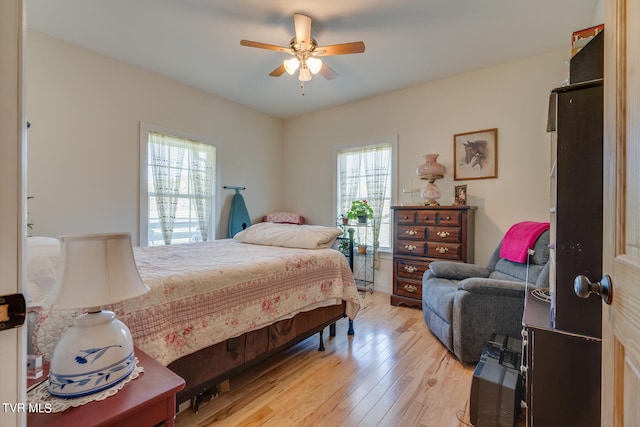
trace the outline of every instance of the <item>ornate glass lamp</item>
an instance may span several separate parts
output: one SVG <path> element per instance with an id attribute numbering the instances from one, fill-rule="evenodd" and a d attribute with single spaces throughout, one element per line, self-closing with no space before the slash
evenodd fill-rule
<path id="1" fill-rule="evenodd" d="M 422 198 L 425 199 L 425 205 L 430 206 L 439 206 L 439 204 L 436 200 L 441 196 L 441 192 L 434 182 L 438 179 L 443 178 L 447 168 L 443 165 L 437 162 L 438 154 L 426 154 L 423 156 L 425 159 L 425 163 L 419 166 L 416 171 L 420 178 L 428 181 L 428 184 L 422 189 L 421 194 Z"/>
<path id="2" fill-rule="evenodd" d="M 60 236 L 61 246 L 60 265 L 53 295 L 52 309 L 76 309 L 87 308 L 87 312 L 77 317 L 72 327 L 68 329 L 59 341 L 51 360 L 48 391 L 56 397 L 74 398 L 88 395 L 110 388 L 128 377 L 135 367 L 132 337 L 128 327 L 116 318 L 112 311 L 101 310 L 100 306 L 115 303 L 142 295 L 150 289 L 142 282 L 134 260 L 130 233 Z"/>

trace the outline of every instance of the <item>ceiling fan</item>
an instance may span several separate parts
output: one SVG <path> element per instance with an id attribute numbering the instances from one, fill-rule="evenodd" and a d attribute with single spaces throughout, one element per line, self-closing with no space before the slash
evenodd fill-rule
<path id="1" fill-rule="evenodd" d="M 312 79 L 312 75 L 319 73 L 330 81 L 339 75 L 318 57 L 346 54 L 361 53 L 365 52 L 365 46 L 362 41 L 322 46 L 318 46 L 316 40 L 311 37 L 311 18 L 303 14 L 296 13 L 293 15 L 294 21 L 295 37 L 290 40 L 289 47 L 285 47 L 242 39 L 239 43 L 244 46 L 264 49 L 287 53 L 293 56 L 286 60 L 269 74 L 272 78 L 281 76 L 285 71 L 292 75 L 299 69 L 298 78 L 302 84 Z"/>

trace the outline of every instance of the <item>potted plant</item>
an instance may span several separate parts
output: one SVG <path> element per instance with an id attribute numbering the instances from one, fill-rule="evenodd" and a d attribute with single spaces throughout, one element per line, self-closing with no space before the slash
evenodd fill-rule
<path id="1" fill-rule="evenodd" d="M 338 249 L 342 254 L 346 256 L 350 256 L 350 243 L 348 239 L 340 239 L 338 245 Z"/>
<path id="2" fill-rule="evenodd" d="M 358 254 L 362 255 L 366 255 L 367 251 L 367 245 L 365 244 L 359 244 L 357 245 L 358 249 Z"/>
<path id="3" fill-rule="evenodd" d="M 373 208 L 368 204 L 367 200 L 352 200 L 351 207 L 347 214 L 349 219 L 357 219 L 359 223 L 366 223 L 368 218 L 373 216 Z"/>
<path id="4" fill-rule="evenodd" d="M 340 214 L 337 219 L 340 224 L 344 225 L 348 225 L 348 222 L 349 218 L 347 214 Z"/>

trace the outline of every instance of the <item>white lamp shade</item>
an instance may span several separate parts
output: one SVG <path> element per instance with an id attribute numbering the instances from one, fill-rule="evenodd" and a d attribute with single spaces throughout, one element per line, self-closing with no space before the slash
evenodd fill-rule
<path id="1" fill-rule="evenodd" d="M 320 70 L 321 69 L 323 64 L 321 59 L 313 57 L 309 57 L 306 62 L 308 67 L 312 74 L 317 74 Z"/>
<path id="2" fill-rule="evenodd" d="M 297 57 L 293 57 L 289 59 L 288 59 L 283 62 L 285 69 L 286 70 L 288 74 L 293 75 L 297 69 L 298 69 L 300 64 L 298 59 Z"/>
<path id="3" fill-rule="evenodd" d="M 61 245 L 61 253 L 59 270 L 54 289 L 52 304 L 52 309 L 72 309 L 94 307 L 115 303 L 142 295 L 148 291 L 149 287 L 143 283 L 138 272 L 134 259 L 130 233 L 113 233 L 107 234 L 73 235 L 60 237 Z"/>
<path id="4" fill-rule="evenodd" d="M 301 82 L 305 82 L 310 80 L 313 78 L 309 69 L 305 67 L 306 68 L 301 68 L 299 74 L 299 79 Z"/>

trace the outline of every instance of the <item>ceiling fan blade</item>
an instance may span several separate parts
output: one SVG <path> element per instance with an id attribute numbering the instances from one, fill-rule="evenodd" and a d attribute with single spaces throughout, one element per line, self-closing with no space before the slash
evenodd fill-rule
<path id="1" fill-rule="evenodd" d="M 309 47 L 311 43 L 311 18 L 305 15 L 296 13 L 294 16 L 294 26 L 297 44 L 304 42 L 307 47 Z"/>
<path id="2" fill-rule="evenodd" d="M 338 75 L 339 74 L 325 63 L 323 61 L 323 64 L 319 72 L 322 76 L 328 80 L 331 80 L 337 77 Z"/>
<path id="3" fill-rule="evenodd" d="M 269 44 L 258 42 L 247 40 L 241 40 L 240 43 L 242 46 L 258 48 L 276 51 L 283 52 L 291 53 L 292 51 L 290 48 Z"/>
<path id="4" fill-rule="evenodd" d="M 347 43 L 322 46 L 317 47 L 314 51 L 317 56 L 328 56 L 346 54 L 363 53 L 365 50 L 365 46 L 363 41 L 359 41 L 357 42 L 353 42 Z"/>
<path id="5" fill-rule="evenodd" d="M 284 64 L 281 64 L 281 65 L 272 71 L 269 75 L 270 76 L 274 77 L 278 77 L 282 75 L 286 70 L 285 69 Z"/>

